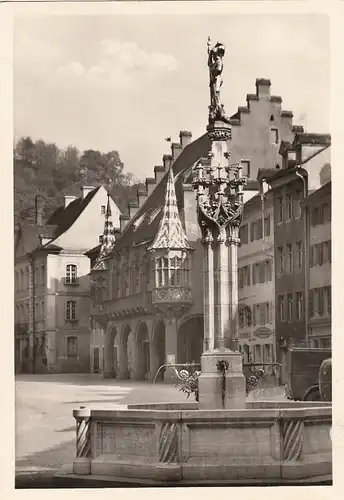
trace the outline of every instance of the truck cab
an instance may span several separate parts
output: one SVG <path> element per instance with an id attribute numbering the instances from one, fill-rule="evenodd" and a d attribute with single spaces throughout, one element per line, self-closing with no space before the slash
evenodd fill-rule
<path id="1" fill-rule="evenodd" d="M 287 372 L 288 380 L 285 389 L 287 398 L 298 401 L 320 401 L 321 397 L 319 387 L 319 374 L 320 368 L 323 362 L 331 357 L 331 349 L 319 348 L 292 347 L 288 350 L 287 359 Z"/>

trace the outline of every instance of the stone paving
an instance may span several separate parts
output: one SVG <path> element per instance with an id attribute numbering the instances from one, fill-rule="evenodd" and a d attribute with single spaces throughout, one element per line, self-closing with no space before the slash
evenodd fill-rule
<path id="1" fill-rule="evenodd" d="M 16 477 L 30 476 L 31 480 L 39 476 L 52 476 L 56 470 L 65 464 L 72 462 L 75 454 L 75 421 L 72 415 L 73 410 L 83 405 L 89 408 L 124 409 L 129 403 L 158 402 L 185 402 L 187 397 L 171 384 L 158 383 L 155 386 L 150 382 L 119 381 L 111 379 L 104 380 L 100 375 L 62 374 L 60 375 L 16 375 L 15 389 L 16 399 L 16 444 L 15 448 L 16 464 Z M 250 399 L 283 399 L 283 388 L 262 390 L 251 394 Z"/>

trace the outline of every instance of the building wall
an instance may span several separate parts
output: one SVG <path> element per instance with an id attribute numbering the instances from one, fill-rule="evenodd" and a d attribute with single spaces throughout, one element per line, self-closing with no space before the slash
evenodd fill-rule
<path id="1" fill-rule="evenodd" d="M 310 344 L 316 347 L 327 347 L 331 345 L 331 216 L 330 212 L 331 202 L 331 196 L 328 192 L 322 197 L 319 190 L 319 196 L 314 197 L 317 192 L 312 196 L 313 201 L 309 208 L 308 216 L 309 224 L 309 253 L 310 257 L 309 262 L 309 315 L 308 332 Z M 314 208 L 319 210 L 322 215 L 320 224 L 314 221 L 313 214 Z M 326 205 L 326 211 L 322 208 Z"/>
<path id="2" fill-rule="evenodd" d="M 105 215 L 102 211 L 101 207 L 107 206 L 107 193 L 103 186 L 101 186 L 85 209 L 71 227 L 53 242 L 66 250 L 76 250 L 84 252 L 93 248 L 99 244 L 99 236 L 103 235 Z M 113 200 L 110 200 L 113 224 L 116 229 L 120 227 L 119 217 L 121 212 Z"/>
<path id="3" fill-rule="evenodd" d="M 53 371 L 89 371 L 89 343 L 90 339 L 89 320 L 89 314 L 90 300 L 89 295 L 90 283 L 89 279 L 90 265 L 89 259 L 85 255 L 74 253 L 63 253 L 56 255 L 49 255 L 47 265 L 48 294 L 47 317 L 46 329 L 49 342 L 49 369 Z M 66 284 L 66 265 L 77 265 L 77 279 L 76 284 Z M 67 337 L 77 337 L 77 354 L 72 357 L 67 348 Z M 74 301 L 76 305 L 75 320 L 71 321 L 67 320 L 67 301 Z"/>
<path id="4" fill-rule="evenodd" d="M 276 335 L 278 342 L 285 338 L 291 337 L 296 344 L 305 339 L 305 329 L 306 327 L 303 301 L 303 312 L 300 320 L 296 315 L 295 306 L 296 294 L 302 291 L 304 299 L 305 281 L 304 258 L 305 232 L 304 220 L 301 216 L 300 202 L 302 198 L 303 188 L 304 190 L 302 179 L 294 181 L 275 190 L 274 194 L 275 230 L 274 248 L 275 262 L 275 288 L 276 322 Z M 298 243 L 302 244 L 302 264 L 299 270 L 296 265 L 296 252 Z M 293 313 L 291 318 L 287 316 L 287 295 L 292 293 L 293 301 Z M 288 268 L 287 255 L 288 249 L 288 245 L 292 245 L 293 259 L 291 272 Z M 287 196 L 291 196 L 293 213 L 289 219 L 287 212 Z M 280 297 L 284 296 L 284 317 L 281 317 L 280 311 L 278 306 Z M 280 199 L 282 199 L 283 205 L 283 220 L 280 221 L 278 217 Z M 284 270 L 281 272 L 279 260 L 279 251 L 280 247 L 283 251 L 283 262 Z"/>
<path id="5" fill-rule="evenodd" d="M 272 202 L 271 191 L 264 196 L 264 212 L 262 212 L 262 202 L 259 195 L 245 204 L 241 230 L 242 242 L 238 250 L 239 286 L 239 332 L 240 349 L 244 354 L 244 361 L 256 363 L 262 362 L 271 363 L 275 362 L 276 345 L 275 340 L 274 295 L 274 273 L 273 242 L 274 234 Z M 260 233 L 258 238 L 252 232 L 252 225 L 263 219 L 266 219 L 264 231 Z M 257 274 L 258 281 L 253 274 L 257 271 L 256 264 L 264 266 L 264 271 L 261 277 Z M 260 308 L 263 308 L 264 312 L 260 317 Z M 267 370 L 272 373 L 272 367 Z"/>

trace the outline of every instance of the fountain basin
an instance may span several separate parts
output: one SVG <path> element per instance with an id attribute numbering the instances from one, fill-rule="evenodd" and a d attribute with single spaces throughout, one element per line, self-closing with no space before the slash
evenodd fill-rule
<path id="1" fill-rule="evenodd" d="M 299 402 L 253 401 L 248 403 L 245 410 L 198 410 L 198 403 L 162 403 L 129 405 L 127 410 L 74 410 L 78 428 L 78 457 L 73 464 L 73 470 L 68 472 L 70 477 L 118 482 L 133 482 L 137 485 L 192 485 L 273 484 L 316 483 L 332 481 L 332 450 L 330 432 L 332 421 L 332 403 L 316 402 Z M 83 421 L 83 435 L 80 430 Z M 85 445 L 82 450 L 80 443 Z"/>

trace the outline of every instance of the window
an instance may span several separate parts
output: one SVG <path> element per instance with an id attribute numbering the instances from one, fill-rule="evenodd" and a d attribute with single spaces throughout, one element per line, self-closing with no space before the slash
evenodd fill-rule
<path id="1" fill-rule="evenodd" d="M 20 289 L 22 292 L 25 288 L 24 277 L 24 272 L 21 268 L 20 273 Z"/>
<path id="2" fill-rule="evenodd" d="M 328 286 L 324 287 L 324 314 L 327 315 L 331 315 L 331 286 Z"/>
<path id="3" fill-rule="evenodd" d="M 319 207 L 314 207 L 311 213 L 311 224 L 312 226 L 316 226 L 316 225 L 320 224 L 320 219 L 321 219 L 320 215 L 320 211 Z"/>
<path id="4" fill-rule="evenodd" d="M 29 267 L 26 267 L 26 277 L 25 282 L 26 280 L 26 285 L 29 289 L 30 285 L 30 272 Z M 44 283 L 44 280 L 42 280 L 42 283 Z"/>
<path id="5" fill-rule="evenodd" d="M 258 343 L 255 347 L 255 362 L 261 362 L 261 347 Z"/>
<path id="6" fill-rule="evenodd" d="M 238 268 L 238 284 L 239 288 L 243 288 L 243 268 Z"/>
<path id="7" fill-rule="evenodd" d="M 67 337 L 66 348 L 67 354 L 67 358 L 76 358 L 77 356 L 78 341 L 77 337 L 73 336 L 69 336 L 71 337 Z"/>
<path id="8" fill-rule="evenodd" d="M 308 314 L 309 312 L 309 316 L 311 319 L 314 315 L 314 291 L 312 288 L 309 292 L 309 309 Z"/>
<path id="9" fill-rule="evenodd" d="M 287 318 L 288 321 L 292 321 L 293 319 L 293 298 L 292 294 L 288 294 L 287 297 L 287 309 L 288 313 Z"/>
<path id="10" fill-rule="evenodd" d="M 102 244 L 103 242 L 103 235 L 100 235 L 99 238 L 99 244 Z"/>
<path id="11" fill-rule="evenodd" d="M 73 264 L 70 264 L 66 266 L 66 277 L 65 282 L 68 284 L 75 284 L 77 281 L 77 266 Z"/>
<path id="12" fill-rule="evenodd" d="M 329 222 L 331 219 L 331 208 L 329 203 L 326 203 L 322 205 L 322 220 L 325 224 L 325 222 Z"/>
<path id="13" fill-rule="evenodd" d="M 41 268 L 41 284 L 44 285 L 45 285 L 45 265 L 42 265 Z"/>
<path id="14" fill-rule="evenodd" d="M 41 303 L 41 316 L 43 320 L 45 317 L 45 303 L 43 300 Z"/>
<path id="15" fill-rule="evenodd" d="M 246 225 L 241 226 L 239 232 L 239 236 L 241 244 L 247 244 L 248 242 L 248 224 L 244 224 Z"/>
<path id="16" fill-rule="evenodd" d="M 295 192 L 294 199 L 294 215 L 296 218 L 300 217 L 301 213 L 301 207 L 300 203 L 301 197 L 301 192 L 302 191 L 298 190 Z"/>
<path id="17" fill-rule="evenodd" d="M 297 242 L 296 245 L 296 269 L 299 270 L 302 268 L 302 244 L 301 242 Z"/>
<path id="18" fill-rule="evenodd" d="M 296 317 L 298 320 L 302 319 L 303 315 L 303 292 L 297 292 L 296 295 Z"/>
<path id="19" fill-rule="evenodd" d="M 265 313 L 266 309 L 265 308 L 265 304 L 261 304 L 260 307 L 260 325 L 265 325 L 266 321 L 265 320 Z"/>
<path id="20" fill-rule="evenodd" d="M 320 265 L 324 264 L 323 263 L 323 244 L 321 243 L 320 242 L 317 246 L 317 263 Z"/>
<path id="21" fill-rule="evenodd" d="M 15 286 L 17 292 L 19 289 L 19 274 L 17 270 L 15 273 Z"/>
<path id="22" fill-rule="evenodd" d="M 248 265 L 243 268 L 243 282 L 244 286 L 250 286 L 250 266 Z"/>
<path id="23" fill-rule="evenodd" d="M 293 251 L 292 246 L 293 245 L 289 244 L 287 246 L 287 272 L 292 272 L 293 268 Z"/>
<path id="24" fill-rule="evenodd" d="M 283 199 L 282 197 L 278 197 L 277 200 L 277 208 L 276 212 L 277 216 L 277 223 L 278 223 L 282 222 L 284 217 L 283 216 Z"/>
<path id="25" fill-rule="evenodd" d="M 287 219 L 291 219 L 292 217 L 292 198 L 291 194 L 287 194 L 286 197 L 286 205 L 287 215 Z"/>
<path id="26" fill-rule="evenodd" d="M 264 235 L 266 236 L 270 236 L 270 215 L 268 215 L 268 216 L 264 218 Z"/>
<path id="27" fill-rule="evenodd" d="M 262 220 L 260 219 L 257 220 L 251 223 L 251 227 L 250 236 L 251 242 L 261 239 L 263 237 L 263 233 Z"/>
<path id="28" fill-rule="evenodd" d="M 71 321 L 76 320 L 76 301 L 72 300 L 66 302 L 66 320 Z"/>
<path id="29" fill-rule="evenodd" d="M 323 316 L 324 312 L 324 291 L 322 287 L 320 288 L 318 288 L 318 314 L 321 316 Z"/>
<path id="30" fill-rule="evenodd" d="M 278 257 L 278 271 L 280 274 L 284 273 L 284 254 L 283 247 L 278 247 L 277 251 Z"/>
<path id="31" fill-rule="evenodd" d="M 329 253 L 330 248 L 329 241 L 324 241 L 323 244 L 323 257 L 324 263 L 326 262 L 330 262 L 330 251 Z"/>
<path id="32" fill-rule="evenodd" d="M 265 304 L 265 324 L 270 323 L 270 304 L 271 303 L 267 302 Z"/>
<path id="33" fill-rule="evenodd" d="M 271 281 L 272 279 L 272 261 L 270 260 L 266 260 L 265 263 L 265 281 Z"/>
<path id="34" fill-rule="evenodd" d="M 106 206 L 105 205 L 101 205 L 101 214 L 104 215 L 105 215 L 106 211 Z"/>
<path id="35" fill-rule="evenodd" d="M 271 143 L 276 144 L 278 144 L 279 140 L 278 128 L 271 128 L 270 131 L 270 139 Z"/>
<path id="36" fill-rule="evenodd" d="M 259 283 L 259 263 L 254 263 L 252 267 L 252 281 L 253 285 Z"/>
<path id="37" fill-rule="evenodd" d="M 278 298 L 278 312 L 280 321 L 285 321 L 285 314 L 284 307 L 285 309 L 284 295 L 279 295 Z"/>
<path id="38" fill-rule="evenodd" d="M 250 161 L 248 160 L 243 160 L 242 159 L 241 164 L 243 168 L 242 171 L 242 175 L 248 177 L 249 179 L 250 175 Z"/>

